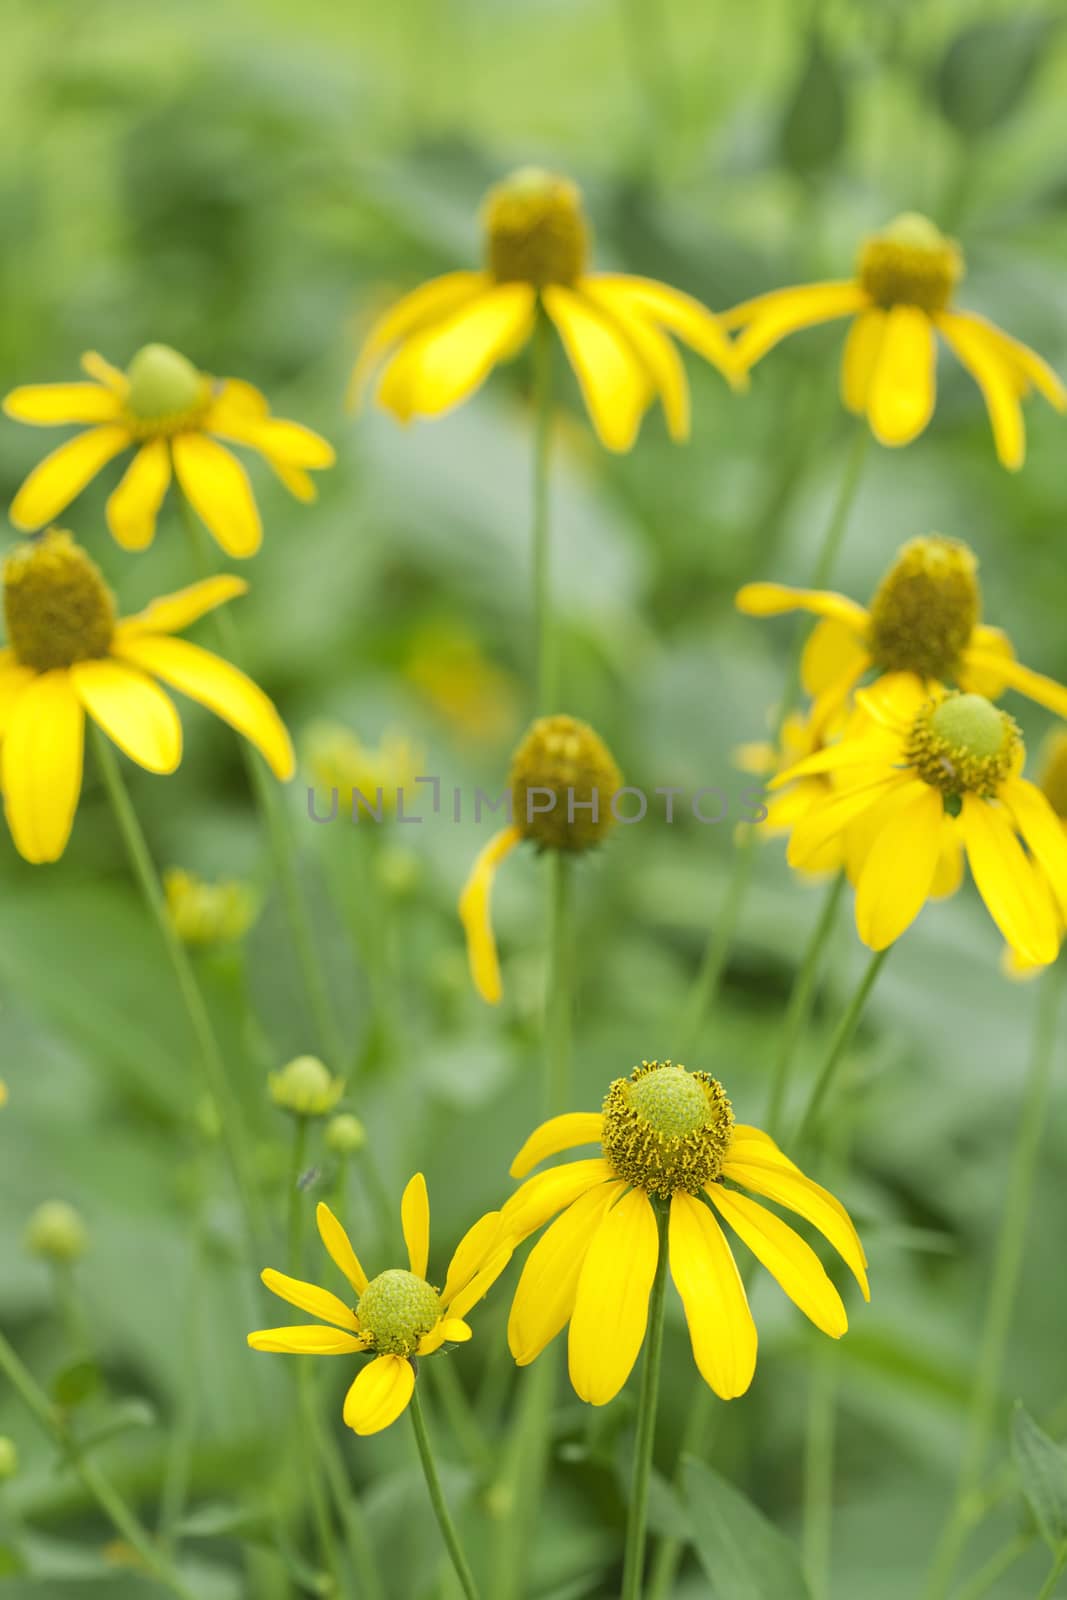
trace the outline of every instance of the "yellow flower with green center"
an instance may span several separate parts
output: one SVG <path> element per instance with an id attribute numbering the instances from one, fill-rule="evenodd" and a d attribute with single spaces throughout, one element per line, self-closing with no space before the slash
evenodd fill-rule
<path id="1" fill-rule="evenodd" d="M 182 755 L 182 728 L 175 705 L 156 679 L 204 705 L 259 749 L 278 779 L 291 778 L 295 764 L 290 739 L 270 699 L 244 674 L 223 659 L 175 634 L 218 606 L 246 591 L 246 582 L 234 576 L 217 576 L 156 600 L 138 614 L 121 620 L 99 569 L 65 531 L 53 530 L 16 548 L 3 565 L 3 592 L 9 646 L 0 652 L 0 771 L 6 816 L 16 848 L 30 863 L 54 862 L 64 853 L 81 792 L 85 714 L 129 757 L 150 772 L 164 774 L 176 770 Z"/>
<path id="2" fill-rule="evenodd" d="M 540 851 L 551 849 L 578 855 L 600 844 L 616 823 L 611 802 L 622 786 L 622 776 L 606 745 L 589 725 L 567 714 L 536 719 L 513 755 L 508 791 L 512 821 L 489 840 L 477 857 L 459 900 L 459 912 L 466 936 L 472 980 L 481 997 L 489 1004 L 498 1004 L 503 991 L 491 916 L 491 892 L 498 868 L 515 847 L 526 839 Z"/>
<path id="3" fill-rule="evenodd" d="M 838 787 L 794 828 L 788 852 L 789 864 L 804 869 L 832 837 L 852 831 L 857 930 L 870 949 L 885 950 L 911 925 L 931 893 L 945 850 L 964 850 L 976 885 L 1003 937 L 1023 961 L 1045 966 L 1057 958 L 1067 897 L 1067 836 L 1042 790 L 1021 777 L 1025 751 L 1015 722 L 980 694 L 930 690 L 911 676 L 889 676 L 856 697 L 867 726 L 779 775 L 771 787 L 816 774 L 832 774 Z"/>
<path id="4" fill-rule="evenodd" d="M 624 452 L 632 446 L 645 411 L 658 396 L 672 437 L 679 442 L 689 437 L 689 390 L 683 365 L 670 334 L 712 363 L 735 387 L 744 383 L 730 343 L 716 317 L 694 298 L 648 278 L 588 271 L 589 231 L 578 188 L 568 179 L 529 167 L 518 171 L 488 192 L 483 213 L 486 264 L 482 270 L 453 272 L 427 282 L 394 305 L 371 328 L 352 376 L 351 397 L 356 402 L 380 366 L 377 400 L 401 421 L 441 414 L 471 396 L 498 363 L 515 355 L 530 339 L 540 314 L 555 326 L 579 383 L 593 425 L 606 448 Z"/>
<path id="5" fill-rule="evenodd" d="M 344 1423 L 359 1435 L 373 1434 L 392 1424 L 409 1404 L 416 1380 L 416 1359 L 432 1355 L 445 1345 L 465 1342 L 473 1336 L 465 1316 L 483 1298 L 509 1261 L 512 1247 L 500 1232 L 500 1213 L 491 1211 L 469 1230 L 455 1250 L 440 1292 L 426 1280 L 429 1254 L 429 1202 L 424 1176 L 417 1172 L 405 1189 L 401 1203 L 401 1219 L 409 1260 L 407 1269 L 391 1268 L 369 1280 L 342 1225 L 324 1202 L 317 1205 L 317 1225 L 323 1245 L 355 1296 L 351 1305 L 327 1290 L 266 1268 L 261 1276 L 266 1287 L 287 1302 L 320 1319 L 319 1323 L 262 1330 L 247 1335 L 252 1349 L 278 1353 L 333 1355 L 371 1355 L 348 1389 L 343 1408 Z"/>
<path id="6" fill-rule="evenodd" d="M 924 682 L 948 682 L 995 699 L 1007 688 L 1015 689 L 1054 714 L 1067 718 L 1067 688 L 1017 662 L 1011 641 L 1001 629 L 982 623 L 977 559 L 965 543 L 934 535 L 911 540 L 902 547 L 867 608 L 842 594 L 764 582 L 746 584 L 736 595 L 736 605 L 745 615 L 767 617 L 801 610 L 821 618 L 807 643 L 802 663 L 803 688 L 815 699 L 812 722 L 820 728 L 840 710 L 866 674 L 912 674 Z"/>
<path id="7" fill-rule="evenodd" d="M 816 1326 L 835 1339 L 848 1329 L 843 1300 L 810 1246 L 775 1213 L 751 1198 L 752 1193 L 794 1212 L 818 1230 L 841 1256 L 869 1299 L 865 1254 L 846 1210 L 832 1195 L 801 1173 L 770 1137 L 754 1127 L 736 1123 L 729 1099 L 718 1080 L 671 1063 L 652 1061 L 611 1084 L 601 1113 L 570 1113 L 550 1119 L 529 1136 L 510 1169 L 520 1179 L 545 1159 L 581 1145 L 600 1143 L 601 1155 L 544 1170 L 523 1183 L 501 1210 L 500 1224 L 517 1244 L 555 1217 L 524 1265 L 511 1308 L 507 1339 L 515 1360 L 525 1366 L 569 1323 L 569 1371 L 576 1394 L 593 1405 L 605 1405 L 624 1387 L 645 1336 L 649 1296 L 658 1263 L 657 1209 L 669 1208 L 667 1239 L 671 1275 L 683 1303 L 695 1362 L 704 1380 L 724 1400 L 744 1394 L 751 1382 L 756 1365 L 757 1333 L 730 1245 L 716 1217 L 722 1218 Z"/>
<path id="8" fill-rule="evenodd" d="M 854 318 L 846 343 L 841 374 L 842 399 L 848 410 L 867 417 L 873 434 L 885 446 L 907 445 L 923 431 L 933 415 L 936 390 L 936 334 L 940 335 L 979 386 L 987 406 L 999 460 L 1010 471 L 1020 468 L 1025 458 L 1025 435 L 1020 400 L 1034 390 L 1060 411 L 1067 409 L 1067 389 L 1042 357 L 979 315 L 953 308 L 954 293 L 964 271 L 960 248 L 923 216 L 906 212 L 862 245 L 855 278 L 776 290 L 745 302 L 722 316 L 725 327 L 742 330 L 735 346 L 737 358 L 746 371 L 784 337 L 801 329 L 846 316 Z"/>
<path id="9" fill-rule="evenodd" d="M 138 351 L 124 373 L 91 351 L 82 357 L 82 366 L 93 382 L 20 386 L 6 396 L 3 410 L 17 421 L 44 426 L 84 423 L 93 425 L 56 449 L 33 470 L 17 493 L 9 514 L 16 528 L 32 532 L 53 520 L 112 459 L 131 447 L 137 452 L 107 503 L 107 522 L 114 539 L 127 550 L 144 550 L 154 539 L 157 516 L 174 473 L 190 503 L 225 552 L 232 557 L 249 557 L 259 549 L 262 533 L 259 513 L 244 466 L 220 440 L 248 447 L 261 454 L 292 494 L 305 502 L 317 497 L 310 471 L 331 467 L 336 457 L 329 443 L 301 424 L 272 416 L 264 395 L 243 380 L 210 378 L 169 346 L 151 343 Z"/>

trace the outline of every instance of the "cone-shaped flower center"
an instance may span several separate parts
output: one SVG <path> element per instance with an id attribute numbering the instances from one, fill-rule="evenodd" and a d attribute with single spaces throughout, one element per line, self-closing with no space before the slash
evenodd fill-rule
<path id="1" fill-rule="evenodd" d="M 720 1175 L 731 1137 L 734 1120 L 731 1105 L 720 1083 L 704 1073 L 687 1071 L 684 1067 L 655 1062 L 644 1062 L 627 1078 L 613 1081 L 604 1103 L 603 1153 L 618 1176 L 639 1188 L 666 1197 L 681 1189 L 695 1194 Z"/>
<path id="2" fill-rule="evenodd" d="M 408 1356 L 414 1354 L 422 1337 L 435 1326 L 441 1316 L 441 1305 L 437 1293 L 426 1281 L 403 1269 L 390 1269 L 371 1279 L 358 1302 L 357 1311 L 361 1329 L 372 1337 L 374 1351 Z"/>
<path id="3" fill-rule="evenodd" d="M 203 414 L 209 399 L 210 389 L 207 379 L 181 354 L 168 345 L 153 343 L 143 347 L 135 354 L 127 370 L 128 386 L 126 405 L 137 433 L 146 436 L 175 432 L 194 423 Z"/>
<path id="4" fill-rule="evenodd" d="M 535 720 L 514 755 L 510 775 L 513 820 L 524 836 L 540 847 L 579 852 L 600 843 L 615 824 L 610 802 L 623 785 L 620 771 L 603 741 L 589 725 L 565 714 Z"/>
<path id="5" fill-rule="evenodd" d="M 9 642 L 19 662 L 40 672 L 67 667 L 81 660 L 106 656 L 111 642 L 116 614 L 114 599 L 95 563 L 75 544 L 69 533 L 52 529 L 38 539 L 27 541 L 7 557 L 3 571 L 5 616 Z"/>
<path id="6" fill-rule="evenodd" d="M 1012 718 L 980 695 L 955 692 L 925 707 L 914 724 L 908 739 L 908 758 L 924 781 L 941 790 L 946 797 L 957 797 L 968 792 L 992 796 L 1017 761 L 1021 747 L 1020 733 Z"/>
<path id="7" fill-rule="evenodd" d="M 914 305 L 931 314 L 941 311 L 949 304 L 953 290 L 963 274 L 963 260 L 957 245 L 941 233 L 929 220 L 917 213 L 906 213 L 899 216 L 880 233 L 867 240 L 861 250 L 858 269 L 861 284 L 879 306 L 890 308 L 899 304 Z"/>
<path id="8" fill-rule="evenodd" d="M 882 672 L 911 672 L 925 678 L 955 678 L 961 657 L 981 616 L 976 557 L 964 543 L 938 536 L 914 538 L 902 548 L 896 562 L 882 580 L 871 604 L 868 646 L 875 666 Z"/>
<path id="9" fill-rule="evenodd" d="M 1039 785 L 1058 817 L 1067 819 L 1067 734 L 1058 733 L 1050 736 L 1044 752 L 1044 760 Z"/>
<path id="10" fill-rule="evenodd" d="M 499 283 L 522 281 L 539 287 L 551 284 L 573 284 L 586 269 L 589 235 L 578 188 L 569 180 L 534 167 L 520 169 L 488 192 L 483 208 L 488 269 Z"/>

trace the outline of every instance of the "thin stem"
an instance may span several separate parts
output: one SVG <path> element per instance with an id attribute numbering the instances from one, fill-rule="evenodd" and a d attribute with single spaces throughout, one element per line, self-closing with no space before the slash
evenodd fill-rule
<path id="1" fill-rule="evenodd" d="M 958 1592 L 955 1600 L 981 1600 L 1028 1549 L 1033 1542 L 1033 1534 L 1017 1534 L 1003 1544 Z"/>
<path id="2" fill-rule="evenodd" d="M 566 852 L 554 851 L 549 854 L 548 867 L 550 878 L 549 901 L 549 968 L 545 1007 L 545 1093 L 548 1115 L 554 1115 L 567 1111 L 570 1101 L 573 954 L 571 906 L 572 864 Z"/>
<path id="3" fill-rule="evenodd" d="M 532 577 L 534 612 L 536 707 L 539 714 L 546 714 L 555 709 L 558 667 L 556 638 L 552 614 L 551 593 L 550 520 L 549 487 L 552 427 L 553 349 L 551 322 L 543 309 L 539 307 L 533 343 L 533 395 L 535 419 L 532 489 Z"/>
<path id="4" fill-rule="evenodd" d="M 691 1456 L 704 1460 L 713 1432 L 713 1392 L 701 1378 L 689 1407 L 675 1474 L 675 1485 L 681 1487 L 681 1462 Z M 647 1600 L 666 1600 L 672 1593 L 677 1572 L 686 1543 L 674 1534 L 661 1537 L 656 1547 L 652 1566 Z"/>
<path id="5" fill-rule="evenodd" d="M 89 719 L 89 727 L 96 758 L 132 868 L 165 947 L 198 1048 L 206 1085 L 217 1106 L 226 1151 L 243 1205 L 250 1240 L 257 1252 L 262 1220 L 259 1197 L 240 1112 L 230 1086 L 223 1055 L 188 956 L 170 920 L 160 880 L 119 767 L 108 740 Z"/>
<path id="6" fill-rule="evenodd" d="M 773 1071 L 764 1122 L 765 1130 L 774 1135 L 779 1127 L 787 1095 L 790 1072 L 797 1046 L 810 1013 L 815 984 L 823 952 L 834 926 L 846 876 L 842 871 L 837 874 L 826 895 L 821 913 L 811 936 L 800 968 L 795 978 L 786 1011 Z"/>
<path id="7" fill-rule="evenodd" d="M 935 1552 L 926 1592 L 928 1600 L 939 1600 L 947 1593 L 958 1560 L 975 1517 L 975 1501 L 996 1416 L 1000 1378 L 1012 1318 L 1028 1226 L 1048 1098 L 1062 973 L 1053 970 L 1042 978 L 1038 997 L 1033 1047 L 1007 1185 L 969 1407 L 967 1433 L 954 1498 Z"/>
<path id="8" fill-rule="evenodd" d="M 299 1278 L 301 1269 L 303 1226 L 303 1214 L 301 1182 L 306 1163 L 308 1118 L 299 1115 L 293 1118 L 293 1126 L 287 1202 L 288 1267 L 291 1275 Z"/>
<path id="9" fill-rule="evenodd" d="M 1053 1561 L 1045 1581 L 1038 1595 L 1036 1600 L 1049 1600 L 1057 1586 L 1060 1578 L 1067 1566 L 1067 1548 L 1057 1553 Z"/>
<path id="10" fill-rule="evenodd" d="M 798 1123 L 792 1142 L 795 1149 L 799 1149 L 808 1141 L 817 1125 L 822 1108 L 858 1026 L 871 991 L 889 953 L 888 948 L 872 954 L 861 980 L 832 1037 L 828 1051 L 811 1091 L 806 1107 Z"/>
<path id="11" fill-rule="evenodd" d="M 160 1502 L 158 1536 L 165 1549 L 173 1553 L 177 1542 L 176 1533 L 187 1498 L 197 1434 L 200 1389 L 199 1372 L 199 1326 L 204 1260 L 204 1223 L 202 1197 L 197 1192 L 187 1277 L 182 1299 L 181 1360 L 180 1387 L 177 1411 L 167 1451 Z"/>
<path id="12" fill-rule="evenodd" d="M 641 1600 L 647 1527 L 648 1493 L 651 1473 L 663 1342 L 669 1206 L 661 1200 L 655 1202 L 658 1233 L 658 1255 L 656 1272 L 650 1298 L 648 1328 L 643 1362 L 635 1444 L 630 1503 L 627 1525 L 622 1592 L 622 1600 Z"/>
<path id="13" fill-rule="evenodd" d="M 467 1600 L 478 1600 L 478 1593 L 472 1573 L 446 1502 L 434 1460 L 422 1410 L 417 1382 L 409 1406 L 416 1442 L 431 1503 L 455 1572 Z"/>

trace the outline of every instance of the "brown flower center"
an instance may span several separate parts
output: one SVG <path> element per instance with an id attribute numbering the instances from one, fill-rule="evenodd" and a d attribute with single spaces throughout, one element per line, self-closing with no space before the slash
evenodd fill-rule
<path id="1" fill-rule="evenodd" d="M 860 282 L 878 306 L 888 309 L 901 304 L 916 306 L 932 315 L 946 308 L 963 273 L 963 261 L 958 246 L 924 217 L 916 213 L 905 213 L 894 220 L 886 229 L 866 241 L 860 253 L 858 271 Z"/>
<path id="2" fill-rule="evenodd" d="M 9 641 L 19 663 L 39 671 L 68 667 L 78 661 L 106 656 L 110 647 L 116 615 L 114 600 L 97 566 L 67 533 L 53 528 L 37 539 L 28 540 L 8 556 L 3 568 L 4 608 Z"/>
<path id="3" fill-rule="evenodd" d="M 523 168 L 490 190 L 483 207 L 488 269 L 498 283 L 525 282 L 540 287 L 551 284 L 571 285 L 585 272 L 589 248 L 589 233 L 577 187 L 566 179 L 535 168 Z"/>

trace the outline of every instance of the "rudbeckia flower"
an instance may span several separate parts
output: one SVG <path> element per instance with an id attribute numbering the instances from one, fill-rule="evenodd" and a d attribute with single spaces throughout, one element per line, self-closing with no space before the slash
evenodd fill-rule
<path id="1" fill-rule="evenodd" d="M 409 1181 L 401 1200 L 401 1219 L 409 1260 L 408 1270 L 394 1267 L 369 1280 L 341 1223 L 324 1202 L 318 1205 L 316 1215 L 321 1242 L 350 1287 L 353 1305 L 321 1288 L 267 1268 L 261 1275 L 264 1285 L 280 1298 L 319 1319 L 317 1323 L 263 1330 L 247 1335 L 253 1350 L 297 1354 L 371 1356 L 350 1385 L 343 1406 L 344 1423 L 359 1435 L 371 1435 L 391 1425 L 409 1405 L 416 1379 L 414 1358 L 430 1356 L 447 1344 L 465 1343 L 473 1334 L 464 1316 L 485 1295 L 510 1258 L 510 1246 L 500 1238 L 500 1213 L 488 1213 L 469 1230 L 455 1251 L 440 1292 L 427 1281 L 429 1246 L 429 1205 L 425 1179 L 420 1172 Z"/>
<path id="2" fill-rule="evenodd" d="M 174 635 L 216 607 L 246 591 L 246 582 L 233 576 L 217 576 L 156 600 L 138 614 L 118 620 L 113 597 L 95 564 L 64 531 L 52 530 L 9 554 L 2 573 L 8 647 L 0 652 L 0 771 L 7 819 L 16 848 L 31 863 L 53 862 L 63 855 L 71 830 L 81 790 L 85 714 L 131 759 L 152 773 L 173 773 L 182 755 L 182 731 L 177 710 L 157 679 L 206 706 L 260 750 L 277 778 L 291 778 L 295 764 L 289 737 L 271 701 L 248 677 L 220 657 Z"/>
<path id="3" fill-rule="evenodd" d="M 124 373 L 93 352 L 83 356 L 82 365 L 92 382 L 22 386 L 9 392 L 2 405 L 14 420 L 44 426 L 84 423 L 93 425 L 57 448 L 30 473 L 11 504 L 10 517 L 16 528 L 32 532 L 53 520 L 114 457 L 131 448 L 137 452 L 106 504 L 107 522 L 114 539 L 127 550 L 144 550 L 154 538 L 158 513 L 174 473 L 190 503 L 224 551 L 232 557 L 251 557 L 259 548 L 262 535 L 260 517 L 244 466 L 220 440 L 248 447 L 262 455 L 294 497 L 311 502 L 317 491 L 308 471 L 330 467 L 336 458 L 331 445 L 299 423 L 273 417 L 264 395 L 243 380 L 211 378 L 166 344 L 150 344 L 139 350 Z"/>
<path id="4" fill-rule="evenodd" d="M 532 1362 L 569 1322 L 569 1374 L 577 1395 L 593 1405 L 606 1404 L 624 1387 L 645 1336 L 649 1296 L 659 1259 L 657 1211 L 669 1207 L 667 1242 L 671 1275 L 683 1303 L 695 1362 L 704 1380 L 724 1400 L 746 1392 L 756 1369 L 757 1333 L 722 1219 L 816 1326 L 835 1339 L 848 1329 L 843 1300 L 810 1246 L 774 1212 L 750 1197 L 754 1194 L 796 1213 L 817 1229 L 843 1258 L 869 1299 L 865 1255 L 847 1211 L 832 1195 L 801 1173 L 771 1138 L 756 1128 L 736 1123 L 722 1084 L 705 1074 L 653 1060 L 611 1084 L 601 1113 L 572 1113 L 550 1119 L 531 1135 L 512 1164 L 511 1175 L 522 1178 L 544 1159 L 581 1145 L 599 1143 L 600 1155 L 545 1170 L 524 1182 L 501 1210 L 500 1223 L 516 1244 L 556 1217 L 528 1256 L 514 1297 L 508 1328 L 509 1347 L 520 1366 Z"/>
<path id="5" fill-rule="evenodd" d="M 743 384 L 730 342 L 716 317 L 692 297 L 648 278 L 588 271 L 589 231 L 577 187 L 565 179 L 531 167 L 520 170 L 488 193 L 483 213 L 486 259 L 483 270 L 453 272 L 429 281 L 399 301 L 371 327 L 353 374 L 350 397 L 355 403 L 380 365 L 377 400 L 400 420 L 442 414 L 474 393 L 497 363 L 515 355 L 529 340 L 541 313 L 554 324 L 579 383 L 592 422 L 603 445 L 614 451 L 629 450 L 651 401 L 659 397 L 672 438 L 682 442 L 689 434 L 689 391 L 683 366 L 670 334 L 712 363 L 735 387 Z"/>
<path id="6" fill-rule="evenodd" d="M 999 461 L 1010 470 L 1021 468 L 1025 454 L 1025 437 L 1020 400 L 1035 389 L 1059 411 L 1067 410 L 1067 390 L 1055 372 L 1036 353 L 977 314 L 955 309 L 953 299 L 964 269 L 960 248 L 923 216 L 907 212 L 862 245 L 855 278 L 776 290 L 745 302 L 722 316 L 725 327 L 742 330 L 734 348 L 739 362 L 746 370 L 789 333 L 837 318 L 852 317 L 841 370 L 842 399 L 848 410 L 867 417 L 874 436 L 887 447 L 908 444 L 924 430 L 933 415 L 936 389 L 936 334 L 940 336 L 977 383 L 986 402 Z"/>
<path id="7" fill-rule="evenodd" d="M 788 852 L 790 864 L 803 869 L 831 838 L 859 825 L 864 839 L 855 866 L 857 932 L 872 950 L 886 949 L 910 926 L 929 897 L 945 851 L 965 852 L 974 881 L 1004 939 L 1024 962 L 1045 966 L 1057 958 L 1067 897 L 1067 843 L 1061 823 L 1042 791 L 1021 776 L 1025 750 L 1015 722 L 981 695 L 926 687 L 910 675 L 888 676 L 856 697 L 868 720 L 865 734 L 846 738 L 773 779 L 771 787 L 814 774 L 832 774 L 839 787 L 794 828 Z"/>

